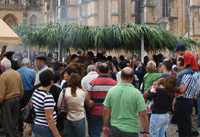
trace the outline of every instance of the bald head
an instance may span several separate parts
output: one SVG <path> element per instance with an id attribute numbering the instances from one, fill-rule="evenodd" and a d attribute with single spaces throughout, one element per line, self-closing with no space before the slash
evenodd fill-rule
<path id="1" fill-rule="evenodd" d="M 122 80 L 128 80 L 128 79 L 132 80 L 134 77 L 134 73 L 133 69 L 129 67 L 125 67 L 123 70 L 122 68 L 121 75 Z"/>
<path id="2" fill-rule="evenodd" d="M 87 68 L 87 73 L 89 73 L 91 71 L 96 71 L 96 67 L 93 65 L 89 65 Z"/>
<path id="3" fill-rule="evenodd" d="M 100 73 L 105 74 L 109 73 L 108 72 L 108 65 L 106 63 L 102 63 L 98 68 Z"/>

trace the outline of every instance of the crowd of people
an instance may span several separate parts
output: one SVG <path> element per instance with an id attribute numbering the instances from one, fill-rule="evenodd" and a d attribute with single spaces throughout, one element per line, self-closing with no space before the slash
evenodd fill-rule
<path id="1" fill-rule="evenodd" d="M 200 60 L 187 50 L 184 43 L 179 43 L 174 51 L 176 58 L 172 57 L 164 58 L 162 54 L 153 55 L 151 61 L 148 56 L 144 56 L 144 62 L 136 55 L 127 60 L 122 54 L 119 58 L 115 56 L 105 56 L 105 53 L 99 53 L 95 56 L 90 50 L 87 55 L 82 55 L 80 51 L 72 56 L 63 63 L 61 69 L 54 70 L 48 66 L 49 57 L 43 54 L 35 55 L 34 60 L 37 70 L 30 69 L 31 61 L 27 57 L 23 58 L 19 67 L 15 67 L 17 62 L 14 59 L 14 52 L 6 52 L 5 57 L 1 62 L 0 91 L 1 116 L 2 118 L 1 124 L 7 137 L 23 136 L 23 122 L 20 118 L 20 110 L 27 105 L 30 100 L 34 109 L 35 116 L 32 125 L 31 123 L 32 133 L 37 137 L 45 136 L 52 137 L 67 137 L 83 137 L 87 134 L 91 137 L 100 137 L 102 132 L 105 137 L 111 136 L 114 137 L 137 137 L 141 133 L 145 137 L 165 137 L 170 120 L 169 111 L 173 112 L 176 117 L 177 131 L 180 137 L 198 136 L 199 135 L 192 116 L 192 109 L 194 105 L 198 116 L 198 127 L 200 127 L 200 71 Z M 68 109 L 68 113 L 66 117 L 62 118 L 57 115 L 63 99 L 65 100 Z M 139 131 L 138 116 L 139 116 L 144 131 Z M 58 52 L 56 55 L 52 62 L 57 62 Z"/>

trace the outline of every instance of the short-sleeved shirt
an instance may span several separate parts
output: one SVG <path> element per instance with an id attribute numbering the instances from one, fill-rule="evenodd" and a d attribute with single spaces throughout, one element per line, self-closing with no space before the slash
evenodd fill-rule
<path id="1" fill-rule="evenodd" d="M 114 126 L 125 132 L 139 132 L 138 117 L 138 113 L 147 109 L 142 95 L 140 91 L 133 86 L 132 84 L 126 83 L 120 83 L 115 86 L 112 87 L 108 92 L 103 104 L 107 107 L 112 108 L 111 116 L 111 120 L 110 121 L 112 126 Z"/>
<path id="2" fill-rule="evenodd" d="M 181 84 L 183 84 L 187 87 L 186 88 L 184 92 L 184 94 L 178 94 L 180 95 L 176 98 L 184 97 L 182 98 L 193 99 L 194 96 L 196 92 L 195 82 L 194 77 L 190 74 L 185 74 L 182 79 Z"/>
<path id="3" fill-rule="evenodd" d="M 146 73 L 143 79 L 144 83 L 144 88 L 145 90 L 149 88 L 153 85 L 154 80 L 158 79 L 162 77 L 162 73 Z"/>
<path id="4" fill-rule="evenodd" d="M 37 89 L 34 92 L 32 97 L 32 101 L 35 113 L 34 124 L 40 125 L 48 127 L 48 123 L 47 122 L 45 113 L 45 109 L 52 109 L 54 110 L 53 113 L 53 117 L 55 121 L 57 120 L 56 113 L 56 111 L 54 109 L 54 107 L 56 104 L 52 95 L 50 92 Z"/>
<path id="5" fill-rule="evenodd" d="M 198 71 L 198 64 L 196 59 L 194 55 L 187 51 L 185 55 L 184 56 L 184 64 L 188 65 L 189 67 L 190 65 L 190 68 L 196 71 Z"/>

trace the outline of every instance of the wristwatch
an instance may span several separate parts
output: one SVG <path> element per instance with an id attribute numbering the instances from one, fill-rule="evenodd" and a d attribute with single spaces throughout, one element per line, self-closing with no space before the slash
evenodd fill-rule
<path id="1" fill-rule="evenodd" d="M 150 134 L 150 132 L 145 132 L 144 130 L 144 134 Z"/>

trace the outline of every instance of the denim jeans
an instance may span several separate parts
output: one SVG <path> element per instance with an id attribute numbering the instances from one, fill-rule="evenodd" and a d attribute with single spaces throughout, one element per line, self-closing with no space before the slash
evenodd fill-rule
<path id="1" fill-rule="evenodd" d="M 198 120 L 197 118 L 199 125 L 200 123 L 200 94 L 197 99 L 197 108 L 198 116 Z"/>
<path id="2" fill-rule="evenodd" d="M 196 72 L 194 70 L 189 67 L 187 67 L 187 68 L 177 74 L 178 81 L 177 86 L 178 88 L 181 84 L 182 78 L 184 74 L 193 74 Z"/>
<path id="3" fill-rule="evenodd" d="M 65 133 L 65 137 L 85 137 L 85 118 L 82 119 L 78 121 L 71 121 L 67 119 L 64 119 L 64 126 L 66 131 Z"/>
<path id="4" fill-rule="evenodd" d="M 151 114 L 150 123 L 150 136 L 153 137 L 165 137 L 165 133 L 167 129 L 170 119 L 170 117 L 168 113 L 164 113 L 166 114 Z"/>
<path id="5" fill-rule="evenodd" d="M 138 137 L 138 133 L 130 132 L 126 132 L 122 131 L 116 127 L 115 126 L 111 126 L 111 137 Z"/>
<path id="6" fill-rule="evenodd" d="M 103 123 L 103 119 L 102 115 L 95 115 L 91 114 L 91 137 L 100 137 L 102 131 Z"/>
<path id="7" fill-rule="evenodd" d="M 35 137 L 54 137 L 53 133 L 52 132 L 49 127 L 44 126 L 40 125 L 39 125 L 32 123 L 31 127 L 32 125 L 31 129 L 32 127 L 32 132 L 34 133 Z"/>

